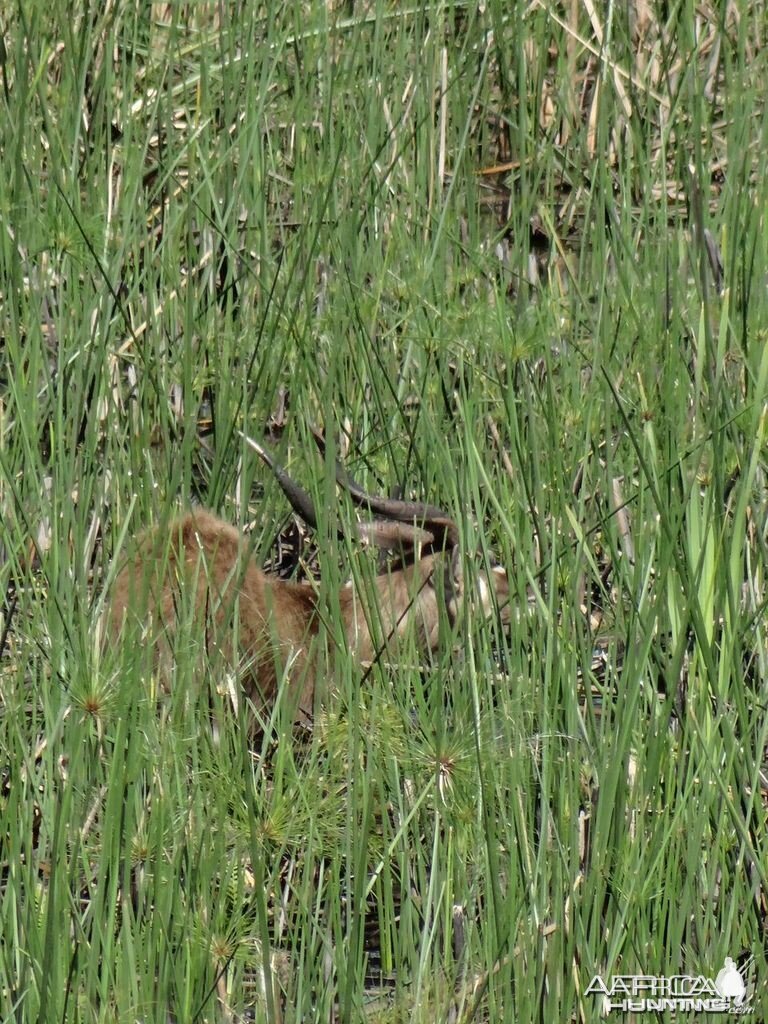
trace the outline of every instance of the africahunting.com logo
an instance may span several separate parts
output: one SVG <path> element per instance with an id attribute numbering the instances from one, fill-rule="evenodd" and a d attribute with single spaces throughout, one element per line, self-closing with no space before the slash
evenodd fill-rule
<path id="1" fill-rule="evenodd" d="M 742 1015 L 752 1012 L 746 978 L 749 962 L 739 969 L 731 957 L 726 957 L 724 965 L 714 979 L 701 975 L 654 976 L 650 975 L 611 975 L 606 981 L 599 975 L 594 975 L 585 993 L 602 999 L 602 1010 L 605 1014 L 617 1012 L 626 1013 L 658 1012 L 668 1010 L 684 1012 Z"/>

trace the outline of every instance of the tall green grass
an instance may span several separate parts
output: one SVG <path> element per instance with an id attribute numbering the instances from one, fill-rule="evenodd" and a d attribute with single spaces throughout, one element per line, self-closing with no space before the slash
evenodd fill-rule
<path id="1" fill-rule="evenodd" d="M 613 6 L 472 4 L 108 5 L 103 10 L 23 0 L 2 15 L 0 169 L 0 584 L 5 595 L 0 676 L 0 1019 L 12 1021 L 578 1021 L 599 1019 L 601 1002 L 585 992 L 594 974 L 717 974 L 727 955 L 748 962 L 753 1021 L 768 1014 L 766 939 L 766 342 L 766 4 Z M 239 432 L 281 435 L 280 456 L 317 499 L 323 594 L 376 571 L 367 554 L 335 540 L 337 523 L 353 515 L 308 436 L 312 423 L 348 441 L 347 465 L 371 491 L 402 488 L 451 510 L 465 540 L 467 574 L 493 555 L 507 567 L 517 618 L 506 635 L 468 609 L 452 641 L 428 666 L 376 664 L 366 678 L 340 657 L 312 735 L 288 742 L 282 695 L 262 743 L 249 742 L 247 707 L 232 708 L 236 682 L 214 665 L 202 680 L 180 648 L 171 695 L 160 694 L 148 650 L 104 651 L 99 623 L 115 568 L 135 532 L 196 501 L 253 530 L 256 558 L 266 561 L 288 516 L 277 486 L 241 443 Z M 712 270 L 705 237 L 718 248 L 723 280 Z"/>

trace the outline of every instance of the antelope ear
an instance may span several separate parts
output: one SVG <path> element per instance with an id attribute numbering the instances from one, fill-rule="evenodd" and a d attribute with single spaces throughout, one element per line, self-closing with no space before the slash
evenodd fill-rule
<path id="1" fill-rule="evenodd" d="M 510 602 L 509 580 L 505 567 L 498 565 L 493 565 L 489 574 L 488 581 L 494 592 L 492 601 L 493 605 L 492 611 L 497 608 L 502 625 L 510 624 L 512 617 L 512 611 Z"/>
<path id="2" fill-rule="evenodd" d="M 358 523 L 356 528 L 358 535 L 364 544 L 374 546 L 387 551 L 399 549 L 408 553 L 416 553 L 417 557 L 421 547 L 433 544 L 435 540 L 434 535 L 429 531 L 413 524 L 378 520 Z"/>
<path id="3" fill-rule="evenodd" d="M 446 554 L 444 564 L 444 592 L 446 608 L 451 625 L 455 625 L 461 610 L 461 606 L 463 599 L 464 584 L 463 577 L 463 565 L 460 548 L 454 547 L 449 554 Z"/>
<path id="4" fill-rule="evenodd" d="M 457 592 L 463 591 L 463 561 L 461 553 L 461 549 L 457 546 L 452 549 L 448 565 L 451 576 L 452 584 L 452 589 Z"/>

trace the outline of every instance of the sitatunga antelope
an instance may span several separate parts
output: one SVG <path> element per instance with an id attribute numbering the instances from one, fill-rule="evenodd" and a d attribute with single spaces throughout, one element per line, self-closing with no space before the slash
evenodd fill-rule
<path id="1" fill-rule="evenodd" d="M 246 695 L 262 711 L 272 707 L 280 681 L 285 677 L 297 718 L 312 718 L 319 667 L 318 635 L 323 614 L 317 589 L 311 583 L 291 583 L 262 571 L 251 556 L 247 537 L 210 511 L 194 509 L 172 520 L 166 529 L 152 529 L 136 537 L 127 561 L 116 577 L 109 607 L 110 636 L 154 645 L 157 662 L 166 662 L 161 674 L 167 684 L 170 674 L 167 662 L 181 633 L 205 656 L 220 656 L 237 668 Z M 338 463 L 337 481 L 358 505 L 382 518 L 357 524 L 356 531 L 364 542 L 401 552 L 400 568 L 375 576 L 373 585 L 358 589 L 349 582 L 337 593 L 348 655 L 362 666 L 392 648 L 400 636 L 413 630 L 423 652 L 436 651 L 446 625 L 453 627 L 467 598 L 486 616 L 498 611 L 504 623 L 509 620 L 507 575 L 502 568 L 474 572 L 467 595 L 457 525 L 447 514 L 431 505 L 368 495 Z M 311 497 L 292 480 L 264 447 L 246 437 L 248 445 L 270 466 L 292 506 L 310 528 L 318 525 Z"/>

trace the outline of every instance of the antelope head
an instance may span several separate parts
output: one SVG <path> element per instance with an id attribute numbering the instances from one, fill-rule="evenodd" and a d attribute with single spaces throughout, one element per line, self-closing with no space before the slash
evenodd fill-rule
<path id="1" fill-rule="evenodd" d="M 351 582 L 339 594 L 348 647 L 360 662 L 370 662 L 397 637 L 415 627 L 421 649 L 436 651 L 440 644 L 440 622 L 444 617 L 453 628 L 464 608 L 471 607 L 486 619 L 496 615 L 504 626 L 510 622 L 508 579 L 504 568 L 495 565 L 487 572 L 478 569 L 466 580 L 458 526 L 444 511 L 433 505 L 372 495 L 365 491 L 337 460 L 335 467 L 336 481 L 357 506 L 374 515 L 373 519 L 356 523 L 355 534 L 363 544 L 394 552 L 399 556 L 398 567 L 375 577 L 374 585 L 376 608 L 369 610 Z M 309 494 L 293 481 L 268 450 L 246 435 L 241 436 L 270 468 L 296 513 L 312 530 L 318 527 L 316 512 Z M 379 619 L 383 642 L 375 643 L 369 627 L 371 613 Z M 313 435 L 321 453 L 325 450 L 324 438 L 314 430 Z"/>

